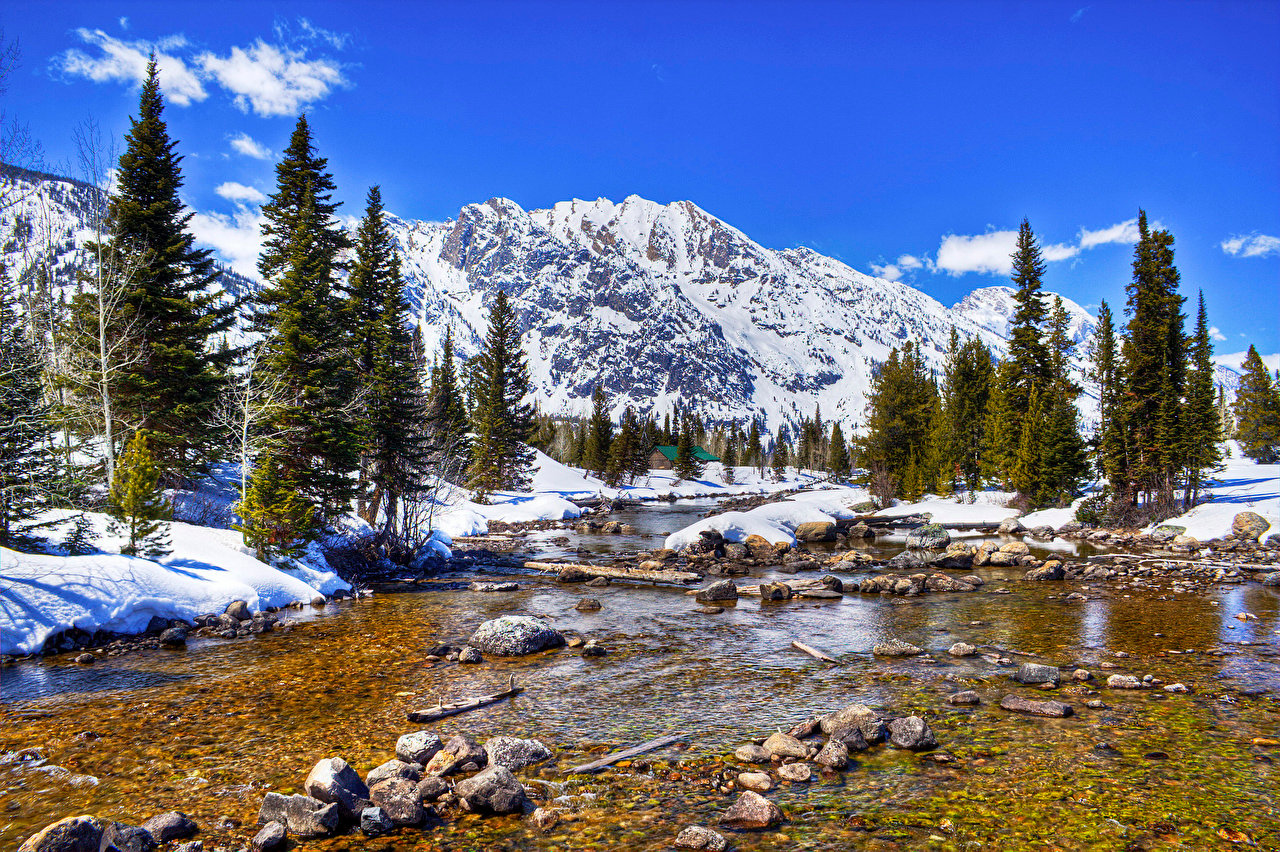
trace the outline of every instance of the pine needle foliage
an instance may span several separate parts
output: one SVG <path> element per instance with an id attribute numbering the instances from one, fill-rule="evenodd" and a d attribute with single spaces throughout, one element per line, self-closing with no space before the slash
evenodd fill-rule
<path id="1" fill-rule="evenodd" d="M 151 434 L 146 430 L 137 430 L 128 443 L 118 462 L 108 498 L 108 511 L 114 519 L 113 532 L 127 539 L 120 549 L 121 554 L 136 556 L 156 557 L 168 554 L 168 522 L 172 517 L 172 509 L 160 485 L 162 470 L 151 447 Z"/>
<path id="2" fill-rule="evenodd" d="M 530 391 L 530 379 L 514 311 L 505 291 L 499 290 L 492 309 L 483 351 L 467 365 L 475 389 L 472 458 L 468 473 L 468 484 L 481 502 L 497 490 L 526 490 L 530 482 L 533 452 L 527 445 L 536 426 L 533 407 L 526 399 Z"/>

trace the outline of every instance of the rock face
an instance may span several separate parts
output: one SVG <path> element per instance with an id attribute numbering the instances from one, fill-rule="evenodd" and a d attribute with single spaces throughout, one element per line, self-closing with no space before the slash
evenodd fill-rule
<path id="1" fill-rule="evenodd" d="M 925 652 L 919 647 L 898 639 L 892 639 L 885 642 L 876 644 L 873 648 L 873 654 L 880 656 L 901 657 L 918 655 Z"/>
<path id="2" fill-rule="evenodd" d="M 1060 683 L 1060 672 L 1057 667 L 1031 663 L 1023 663 L 1012 678 L 1022 684 L 1035 685 L 1048 683 L 1058 687 Z"/>
<path id="3" fill-rule="evenodd" d="M 1041 701 L 1031 700 L 1010 694 L 1005 696 L 999 704 L 1004 710 L 1041 716 L 1059 718 L 1072 716 L 1074 712 L 1072 706 L 1055 700 Z"/>
<path id="4" fill-rule="evenodd" d="M 19 847 L 18 852 L 98 852 L 102 840 L 104 828 L 103 823 L 95 817 L 86 815 L 63 819 L 48 826 L 29 838 Z"/>
<path id="5" fill-rule="evenodd" d="M 457 784 L 455 788 L 455 793 L 464 806 L 474 812 L 498 814 L 521 813 L 528 801 L 523 787 L 508 769 L 502 766 L 491 766 L 478 774 Z"/>
<path id="6" fill-rule="evenodd" d="M 945 550 L 951 541 L 948 531 L 941 525 L 931 523 L 913 530 L 908 535 L 906 541 L 906 548 L 913 549 Z"/>
<path id="7" fill-rule="evenodd" d="M 182 812 L 172 811 L 157 815 L 146 821 L 142 826 L 160 843 L 189 838 L 198 832 L 199 828 L 195 821 Z"/>
<path id="8" fill-rule="evenodd" d="M 537 739 L 522 739 L 505 736 L 489 738 L 484 747 L 490 766 L 501 766 L 514 771 L 551 759 L 552 751 Z"/>
<path id="9" fill-rule="evenodd" d="M 306 794 L 319 801 L 338 805 L 343 817 L 352 820 L 358 819 L 360 813 L 369 803 L 370 790 L 354 770 L 342 758 L 335 757 L 319 760 L 307 777 L 304 786 Z"/>
<path id="10" fill-rule="evenodd" d="M 425 731 L 419 731 L 403 735 L 397 740 L 395 751 L 398 759 L 405 763 L 415 763 L 425 766 L 435 754 L 443 749 L 443 744 L 439 736 L 431 732 Z"/>
<path id="11" fill-rule="evenodd" d="M 688 826 L 679 833 L 674 842 L 674 846 L 681 849 L 708 850 L 708 852 L 723 852 L 727 847 L 725 838 L 713 830 L 699 826 Z"/>
<path id="12" fill-rule="evenodd" d="M 785 818 L 780 809 L 773 803 L 757 793 L 750 791 L 743 791 L 738 798 L 720 820 L 720 824 L 734 828 L 751 830 L 767 829 L 781 824 Z"/>
<path id="13" fill-rule="evenodd" d="M 837 537 L 837 528 L 835 523 L 829 522 L 806 522 L 798 525 L 793 534 L 798 541 L 811 542 L 822 542 L 835 541 Z"/>
<path id="14" fill-rule="evenodd" d="M 917 716 L 910 716 L 891 720 L 888 726 L 890 735 L 889 744 L 898 748 L 914 750 L 924 750 L 936 748 L 938 744 L 936 738 L 925 720 Z"/>
<path id="15" fill-rule="evenodd" d="M 264 798 L 257 822 L 262 826 L 272 821 L 284 824 L 291 835 L 302 838 L 329 836 L 335 832 L 340 822 L 340 813 L 337 805 L 321 802 L 308 796 L 300 795 L 287 796 L 270 791 Z"/>
<path id="16" fill-rule="evenodd" d="M 711 603 L 729 601 L 736 601 L 738 597 L 737 587 L 732 580 L 727 578 L 715 582 L 697 592 L 695 600 L 701 603 Z"/>
<path id="17" fill-rule="evenodd" d="M 1258 540 L 1269 529 L 1270 523 L 1260 515 L 1254 512 L 1246 511 L 1237 514 L 1233 519 L 1232 528 L 1232 534 L 1242 539 Z"/>
<path id="18" fill-rule="evenodd" d="M 482 623 L 467 644 L 485 653 L 498 656 L 521 656 L 549 648 L 562 646 L 565 642 L 564 636 L 541 620 L 528 616 L 503 616 Z"/>

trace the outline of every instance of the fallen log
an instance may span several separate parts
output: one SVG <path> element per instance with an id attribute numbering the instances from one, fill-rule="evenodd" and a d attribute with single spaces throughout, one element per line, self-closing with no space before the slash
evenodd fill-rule
<path id="1" fill-rule="evenodd" d="M 686 734 L 674 734 L 660 737 L 622 751 L 612 753 L 594 761 L 574 767 L 568 771 L 568 774 L 582 774 L 593 773 L 620 761 L 681 741 L 686 738 Z"/>
<path id="2" fill-rule="evenodd" d="M 439 699 L 437 705 L 423 710 L 407 711 L 408 720 L 415 723 L 428 723 L 495 703 L 523 692 L 523 688 L 514 685 L 514 675 L 509 682 L 509 688 L 500 692 L 485 696 L 448 702 Z"/>
<path id="3" fill-rule="evenodd" d="M 654 570 L 642 570 L 638 568 L 628 568 L 572 563 L 550 563 L 535 561 L 525 561 L 522 567 L 545 572 L 558 572 L 567 568 L 578 569 L 594 577 L 640 582 L 667 583 L 681 585 L 701 581 L 702 575 L 692 572 L 672 569 Z"/>
<path id="4" fill-rule="evenodd" d="M 782 579 L 782 581 L 796 593 L 818 589 L 825 588 L 822 579 L 810 578 L 795 580 Z M 754 585 L 738 586 L 739 595 L 758 597 L 760 593 L 760 585 Z"/>
<path id="5" fill-rule="evenodd" d="M 831 663 L 837 663 L 836 659 L 798 640 L 793 640 L 791 646 L 821 661 Z"/>

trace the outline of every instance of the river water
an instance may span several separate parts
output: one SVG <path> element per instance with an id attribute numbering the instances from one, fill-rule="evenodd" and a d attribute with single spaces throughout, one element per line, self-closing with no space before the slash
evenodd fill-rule
<path id="1" fill-rule="evenodd" d="M 536 736 L 555 749 L 555 761 L 526 774 L 569 817 L 546 835 L 519 818 L 450 817 L 442 826 L 377 840 L 355 836 L 304 843 L 316 849 L 666 849 L 684 824 L 712 824 L 733 799 L 706 780 L 732 762 L 733 748 L 809 716 L 859 701 L 895 714 L 925 714 L 939 741 L 942 760 L 877 746 L 842 774 L 778 788 L 769 794 L 790 816 L 780 830 L 732 836 L 736 849 L 1231 849 L 1239 831 L 1259 848 L 1280 849 L 1280 747 L 1280 595 L 1255 583 L 1198 595 L 1070 583 L 1020 583 L 1013 569 L 990 569 L 980 592 L 904 599 L 851 595 L 839 600 L 765 604 L 746 597 L 720 615 L 701 614 L 681 589 L 619 585 L 588 589 L 521 574 L 517 593 L 486 593 L 428 588 L 310 610 L 292 632 L 231 641 L 194 640 L 185 651 L 146 651 L 81 667 L 62 657 L 0 669 L 0 813 L 0 849 L 60 817 L 88 812 L 135 824 L 162 810 L 181 809 L 201 823 L 206 847 L 247 845 L 264 791 L 297 792 L 319 758 L 340 754 L 362 773 L 392 757 L 396 737 L 413 729 L 404 712 L 449 697 L 495 692 L 513 675 L 526 691 L 515 699 L 436 724 L 438 734 Z M 434 642 L 464 640 L 482 620 L 506 613 L 529 613 L 601 641 L 612 653 L 589 660 L 568 649 L 468 666 L 424 660 Z M 1010 657 L 1090 669 L 1103 681 L 1109 673 L 1148 674 L 1192 687 L 1189 695 L 1065 686 L 1048 695 L 1009 682 L 1012 665 L 945 653 L 958 640 Z M 570 766 L 668 732 L 685 732 L 688 744 L 589 778 L 565 775 Z M 1050 721 L 1006 713 L 997 704 L 1009 692 L 1069 702 L 1077 715 Z M 646 534 L 675 530 L 707 507 L 685 505 L 638 508 L 631 520 Z M 928 655 L 905 660 L 875 658 L 870 647 L 891 636 L 922 646 Z M 834 667 L 789 649 L 798 638 L 837 657 Z M 978 708 L 952 708 L 945 696 L 974 688 L 984 702 Z M 578 613 L 573 606 L 587 594 L 602 601 L 599 613 Z M 17 760 L 20 749 L 38 749 L 35 760 Z M 1065 601 L 1069 591 L 1084 591 L 1089 601 Z M 1106 709 L 1087 709 L 1089 698 L 1102 698 Z M 630 549 L 658 546 L 647 536 Z"/>

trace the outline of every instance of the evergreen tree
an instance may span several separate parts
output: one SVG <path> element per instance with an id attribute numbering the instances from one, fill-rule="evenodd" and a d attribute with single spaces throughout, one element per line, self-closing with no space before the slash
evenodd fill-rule
<path id="1" fill-rule="evenodd" d="M 960 479 L 970 491 L 977 488 L 982 474 L 984 427 L 994 371 L 989 353 L 979 340 L 970 337 L 961 344 L 953 328 L 940 391 L 940 428 L 934 440 L 944 461 L 944 482 Z"/>
<path id="2" fill-rule="evenodd" d="M 134 353 L 122 373 L 116 401 L 120 419 L 152 432 L 153 450 L 179 476 L 212 459 L 216 434 L 210 427 L 231 351 L 211 348 L 210 338 L 231 326 L 231 307 L 222 303 L 209 287 L 216 274 L 209 250 L 197 249 L 189 225 L 193 213 L 186 212 L 179 195 L 183 180 L 175 142 L 169 138 L 154 53 L 148 64 L 137 117 L 132 119 L 107 212 L 114 228 L 108 254 L 118 256 L 142 252 L 123 306 L 134 320 Z"/>
<path id="3" fill-rule="evenodd" d="M 1127 473 L 1127 466 L 1120 367 L 1117 349 L 1113 313 L 1104 299 L 1099 306 L 1098 323 L 1091 345 L 1090 356 L 1092 367 L 1091 376 L 1099 390 L 1099 426 L 1096 438 L 1096 450 L 1099 473 L 1111 483 L 1112 487 L 1123 486 L 1121 481 Z"/>
<path id="4" fill-rule="evenodd" d="M 1070 368 L 1075 348 L 1069 332 L 1069 318 L 1061 297 L 1055 295 L 1052 306 L 1049 312 L 1047 348 L 1049 359 L 1049 380 L 1051 385 L 1074 400 L 1080 392 L 1080 387 L 1071 379 Z"/>
<path id="5" fill-rule="evenodd" d="M 57 466 L 51 450 L 54 440 L 54 422 L 45 398 L 41 377 L 41 358 L 37 347 L 33 344 L 19 315 L 16 297 L 4 267 L 0 264 L 0 544 L 13 548 L 28 549 L 38 541 L 32 533 L 42 525 L 37 516 L 50 505 L 49 485 L 57 476 Z"/>
<path id="6" fill-rule="evenodd" d="M 789 450 L 784 426 L 780 425 L 774 443 L 771 461 L 771 466 L 774 482 L 780 481 L 784 478 L 786 468 L 789 463 Z"/>
<path id="7" fill-rule="evenodd" d="M 617 436 L 611 441 L 607 460 L 604 470 L 604 478 L 606 483 L 614 487 L 621 485 L 624 477 L 629 475 L 633 466 L 636 445 L 639 439 L 638 427 L 633 410 L 628 406 L 625 411 Z"/>
<path id="8" fill-rule="evenodd" d="M 1199 295 L 1196 325 L 1191 344 L 1191 370 L 1188 374 L 1182 450 L 1181 454 L 1186 465 L 1184 506 L 1188 509 L 1195 505 L 1206 473 L 1218 469 L 1222 459 L 1220 443 L 1221 433 L 1214 397 L 1214 366 L 1212 360 L 1213 350 L 1204 298 L 1202 290 Z"/>
<path id="9" fill-rule="evenodd" d="M 246 545 L 253 548 L 258 559 L 268 561 L 278 556 L 291 557 L 298 555 L 306 541 L 314 538 L 318 529 L 315 509 L 294 484 L 287 480 L 284 468 L 269 447 L 258 459 L 250 476 L 243 501 L 235 508 L 241 520 L 233 528 L 241 532 Z"/>
<path id="10" fill-rule="evenodd" d="M 112 531 L 128 539 L 119 551 L 126 555 L 153 557 L 164 556 L 168 551 L 168 521 L 172 516 L 172 510 L 160 487 L 161 469 L 150 447 L 149 434 L 146 430 L 138 430 L 134 434 L 118 462 L 108 498 L 108 511 L 115 520 Z"/>
<path id="11" fill-rule="evenodd" d="M 1050 376 L 1050 357 L 1042 337 L 1042 328 L 1046 319 L 1046 312 L 1040 292 L 1045 266 L 1038 243 L 1030 227 L 1028 220 L 1024 219 L 1020 225 L 1013 260 L 1012 280 L 1016 289 L 1014 296 L 1015 310 L 1011 323 L 1008 356 L 1010 371 L 1007 378 L 1007 405 L 1017 418 L 1031 410 L 1030 391 L 1032 385 L 1045 386 Z"/>
<path id="12" fill-rule="evenodd" d="M 830 440 L 830 448 L 828 456 L 828 464 L 830 472 L 837 478 L 842 478 L 848 475 L 850 464 L 846 444 L 840 422 L 833 422 Z"/>
<path id="13" fill-rule="evenodd" d="M 1037 505 L 1067 505 L 1076 495 L 1087 471 L 1086 447 L 1079 428 L 1077 409 L 1071 396 L 1051 390 L 1042 395 L 1040 437 L 1041 470 L 1039 489 L 1035 497 Z"/>
<path id="14" fill-rule="evenodd" d="M 936 385 L 926 370 L 923 359 L 915 345 L 908 341 L 900 352 L 895 347 L 887 360 L 874 370 L 867 408 L 867 434 L 862 447 L 862 466 L 873 472 L 881 472 L 888 480 L 900 484 L 900 494 L 918 493 L 936 483 L 937 452 L 933 444 L 938 398 Z M 892 494 L 879 494 L 884 498 Z"/>
<path id="15" fill-rule="evenodd" d="M 688 424 L 680 432 L 678 439 L 676 457 L 674 463 L 674 470 L 678 479 L 685 480 L 697 479 L 702 474 L 703 464 L 701 460 L 696 457 L 694 450 L 695 446 L 693 426 Z"/>
<path id="16" fill-rule="evenodd" d="M 596 385 L 592 395 L 593 409 L 589 422 L 585 453 L 586 453 L 585 466 L 587 470 L 602 474 L 608 464 L 613 437 L 613 424 L 606 407 L 607 402 L 602 385 Z"/>
<path id="17" fill-rule="evenodd" d="M 432 370 L 428 409 L 427 414 L 429 429 L 437 444 L 463 463 L 437 466 L 449 470 L 463 470 L 468 454 L 468 439 L 469 421 L 457 378 L 452 330 L 451 326 L 446 328 L 440 360 Z"/>
<path id="18" fill-rule="evenodd" d="M 1017 460 L 1023 420 L 1012 408 L 1012 380 L 1013 368 L 1010 361 L 1004 360 L 996 367 L 990 389 L 984 421 L 983 448 L 983 470 L 986 477 L 998 483 L 1006 490 L 1013 488 L 1013 472 Z"/>
<path id="19" fill-rule="evenodd" d="M 1273 381 L 1255 347 L 1251 345 L 1242 366 L 1242 373 L 1233 409 L 1236 422 L 1236 438 L 1246 456 L 1262 464 L 1274 464 L 1280 461 L 1280 382 Z"/>
<path id="20" fill-rule="evenodd" d="M 495 490 L 527 490 L 534 452 L 526 446 L 533 429 L 533 407 L 523 399 L 530 393 L 530 380 L 514 312 L 504 291 L 499 290 L 490 314 L 489 326 L 483 351 L 469 364 L 478 391 L 474 413 L 474 438 L 468 484 L 481 502 Z"/>
<path id="21" fill-rule="evenodd" d="M 265 338 L 260 368 L 267 380 L 282 389 L 283 400 L 269 428 L 280 437 L 274 454 L 282 478 L 317 510 L 321 524 L 347 511 L 357 487 L 352 475 L 359 469 L 362 438 L 359 420 L 358 377 L 348 323 L 350 304 L 338 287 L 337 278 L 342 266 L 339 255 L 350 243 L 334 213 L 337 205 L 329 200 L 334 186 L 323 158 L 316 156 L 305 116 L 301 116 L 277 170 L 277 191 L 262 209 L 264 244 L 258 268 L 267 283 L 257 294 L 252 327 Z"/>
<path id="22" fill-rule="evenodd" d="M 723 472 L 724 480 L 728 485 L 734 482 L 736 472 L 734 468 L 739 464 L 737 436 L 731 431 L 726 441 L 724 449 L 720 456 Z"/>

